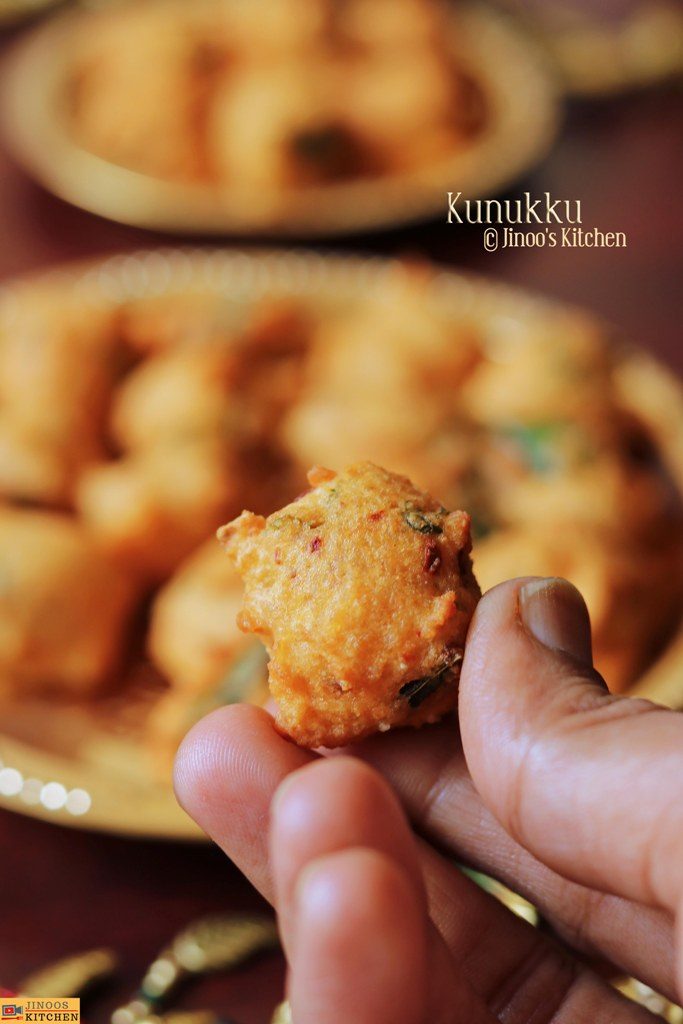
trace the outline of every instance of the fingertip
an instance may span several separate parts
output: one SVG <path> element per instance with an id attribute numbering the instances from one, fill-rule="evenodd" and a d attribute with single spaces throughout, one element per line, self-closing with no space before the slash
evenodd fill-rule
<path id="1" fill-rule="evenodd" d="M 591 620 L 584 597 L 572 582 L 561 577 L 524 576 L 497 585 L 483 595 L 475 611 L 468 635 L 466 658 L 470 666 L 485 654 L 486 647 L 494 638 L 500 646 L 507 639 L 532 639 L 548 650 L 571 657 L 581 664 L 592 668 Z"/>
<path id="2" fill-rule="evenodd" d="M 251 705 L 237 704 L 216 709 L 194 725 L 182 740 L 174 761 L 173 781 L 176 797 L 181 806 L 195 819 L 203 806 L 210 802 L 217 790 L 233 775 L 239 759 L 239 755 L 251 741 L 255 750 L 261 745 L 259 741 L 268 736 L 268 730 L 273 733 L 272 718 L 262 709 Z"/>
<path id="3" fill-rule="evenodd" d="M 194 724 L 182 740 L 175 756 L 173 770 L 173 782 L 176 798 L 183 809 L 192 815 L 194 806 L 201 801 L 215 771 L 216 752 L 215 747 L 217 736 L 213 724 L 208 719 L 214 716 L 209 716 Z"/>
<path id="4" fill-rule="evenodd" d="M 295 889 L 295 910 L 316 933 L 332 930 L 338 935 L 340 920 L 344 922 L 344 929 L 358 940 L 359 930 L 365 918 L 376 915 L 384 918 L 397 901 L 414 900 L 416 910 L 419 906 L 411 881 L 403 869 L 386 854 L 371 848 L 356 847 L 321 856 L 305 865 L 300 872 Z M 363 897 L 354 899 L 354 893 Z"/>
<path id="5" fill-rule="evenodd" d="M 371 766 L 352 757 L 340 756 L 331 759 L 321 758 L 292 772 L 280 783 L 271 807 L 270 849 L 281 903 L 285 908 L 290 900 L 295 881 L 304 864 L 325 854 L 353 846 L 362 846 L 389 853 L 416 877 L 420 877 L 416 848 L 407 820 L 395 794 L 384 778 Z"/>
<path id="6" fill-rule="evenodd" d="M 523 576 L 499 583 L 484 593 L 478 603 L 472 618 L 467 638 L 466 657 L 471 655 L 475 646 L 487 639 L 493 633 L 497 633 L 503 625 L 513 623 L 516 618 L 519 601 L 519 594 L 523 587 L 534 584 L 543 578 L 534 576 Z"/>
<path id="7" fill-rule="evenodd" d="M 384 800 L 396 805 L 395 798 L 387 783 L 368 765 L 351 757 L 341 755 L 333 758 L 321 758 L 289 774 L 280 784 L 275 794 L 272 807 L 273 827 L 291 832 L 301 828 L 309 830 L 311 821 L 332 808 L 334 814 L 347 814 L 353 818 L 366 819 Z"/>
<path id="8" fill-rule="evenodd" d="M 533 679 L 545 681 L 547 691 L 554 679 L 557 685 L 577 674 L 604 690 L 604 682 L 593 669 L 590 618 L 584 598 L 575 586 L 565 579 L 527 576 L 500 583 L 484 595 L 478 605 L 469 630 L 459 688 L 459 714 L 461 725 L 467 732 L 469 720 L 494 713 L 508 701 L 525 697 Z"/>
<path id="9" fill-rule="evenodd" d="M 339 866 L 343 864 L 346 854 L 350 851 L 340 851 L 333 854 L 328 854 L 306 864 L 301 870 L 296 881 L 294 891 L 294 909 L 300 924 L 311 926 L 316 932 L 327 929 L 331 922 L 336 922 L 342 916 L 345 904 L 348 900 L 344 887 L 343 872 L 339 872 Z"/>
<path id="10" fill-rule="evenodd" d="M 413 880 L 426 903 L 415 841 L 398 800 L 386 781 L 371 766 L 344 755 L 330 759 L 321 759 L 294 772 L 281 783 L 271 807 L 270 824 L 270 854 L 284 944 L 289 948 L 295 889 L 299 878 L 307 864 L 341 851 L 361 847 L 390 856 Z"/>
<path id="11" fill-rule="evenodd" d="M 499 584 L 487 591 L 478 603 L 469 628 L 459 684 L 458 711 L 461 729 L 471 711 L 478 711 L 483 703 L 487 703 L 491 698 L 481 683 L 489 678 L 489 667 L 502 651 L 508 660 L 508 671 L 496 681 L 503 686 L 506 678 L 514 678 L 515 672 L 521 667 L 517 642 L 520 629 L 518 610 L 520 590 L 527 584 L 535 581 L 539 577 L 520 577 Z"/>
<path id="12" fill-rule="evenodd" d="M 584 598 L 573 584 L 561 577 L 527 581 L 518 592 L 518 607 L 520 620 L 529 634 L 543 647 L 575 660 L 579 665 L 592 668 L 592 642 L 590 616 Z"/>
<path id="13" fill-rule="evenodd" d="M 268 898 L 272 897 L 272 882 L 267 853 L 268 821 L 273 794 L 284 777 L 308 761 L 313 756 L 282 737 L 275 729 L 272 718 L 262 708 L 239 704 L 218 709 L 194 726 L 181 745 L 176 760 L 174 779 L 177 798 L 181 806 Z"/>
<path id="14" fill-rule="evenodd" d="M 386 1024 L 399 1020 L 411 1023 L 423 1020 L 427 998 L 427 921 L 414 885 L 403 869 L 386 854 L 359 846 L 329 854 L 308 863 L 302 870 L 296 886 L 294 939 L 290 996 L 295 1018 L 305 1024 L 340 1024 L 348 1022 L 351 1004 L 355 1024 Z"/>

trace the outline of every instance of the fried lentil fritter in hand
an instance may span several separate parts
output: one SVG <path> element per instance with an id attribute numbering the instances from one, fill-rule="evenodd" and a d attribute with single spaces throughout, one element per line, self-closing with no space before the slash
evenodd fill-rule
<path id="1" fill-rule="evenodd" d="M 242 629 L 260 635 L 270 652 L 269 683 L 278 705 L 277 725 L 300 745 L 312 748 L 339 746 L 394 727 L 435 722 L 456 705 L 459 670 L 468 626 L 480 594 L 470 561 L 470 520 L 466 512 L 449 512 L 430 496 L 417 490 L 409 480 L 366 462 L 339 473 L 317 468 L 308 473 L 313 490 L 267 518 L 246 512 L 218 532 L 245 583 L 245 604 L 238 621 Z"/>

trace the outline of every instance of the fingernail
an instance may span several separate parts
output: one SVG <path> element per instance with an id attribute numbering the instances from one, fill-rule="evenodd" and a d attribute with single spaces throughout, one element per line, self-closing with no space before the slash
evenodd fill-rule
<path id="1" fill-rule="evenodd" d="M 582 596 L 572 584 L 561 578 L 548 578 L 530 581 L 521 588 L 519 594 L 519 606 L 522 622 L 535 639 L 548 648 L 568 655 L 583 664 L 592 666 L 591 628 L 589 614 Z"/>

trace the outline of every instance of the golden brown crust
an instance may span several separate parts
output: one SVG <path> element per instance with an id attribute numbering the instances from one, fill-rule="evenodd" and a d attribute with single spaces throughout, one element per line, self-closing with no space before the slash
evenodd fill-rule
<path id="1" fill-rule="evenodd" d="M 271 653 L 270 686 L 279 707 L 277 724 L 300 744 L 311 747 L 338 746 L 391 727 L 432 723 L 455 706 L 458 673 L 468 625 L 480 593 L 471 569 L 469 516 L 463 512 L 449 513 L 429 495 L 418 491 L 408 480 L 368 463 L 357 464 L 339 475 L 317 468 L 308 477 L 314 489 L 268 518 L 246 512 L 218 533 L 245 582 L 245 601 L 238 625 L 262 638 Z"/>

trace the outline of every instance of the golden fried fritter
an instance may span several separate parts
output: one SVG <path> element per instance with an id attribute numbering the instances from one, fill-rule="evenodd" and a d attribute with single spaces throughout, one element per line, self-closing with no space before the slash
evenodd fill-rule
<path id="1" fill-rule="evenodd" d="M 298 480 L 291 467 L 279 454 L 257 445 L 242 448 L 215 437 L 207 436 L 158 445 L 138 451 L 116 461 L 104 462 L 88 469 L 80 478 L 77 493 L 77 509 L 106 552 L 138 575 L 155 583 L 166 579 L 197 546 L 211 536 L 224 519 L 235 513 L 246 496 L 264 511 L 275 506 Z"/>
<path id="2" fill-rule="evenodd" d="M 450 59 L 431 48 L 419 48 L 414 45 L 407 50 L 384 50 L 356 63 L 347 75 L 345 87 L 349 109 L 347 115 L 349 126 L 368 150 L 375 153 L 377 163 L 391 170 L 420 166 L 429 160 L 442 159 L 454 150 L 478 126 L 474 121 L 472 131 L 467 130 L 470 120 L 465 104 L 470 102 L 469 97 L 459 94 L 458 81 Z M 406 146 L 406 139 L 420 138 L 419 146 Z"/>
<path id="3" fill-rule="evenodd" d="M 74 480 L 81 468 L 80 457 L 82 447 L 56 443 L 54 437 L 34 433 L 10 414 L 0 412 L 0 494 L 18 501 L 61 506 L 69 501 Z"/>
<path id="4" fill-rule="evenodd" d="M 264 301 L 240 317 L 225 307 L 218 307 L 207 299 L 205 307 L 170 303 L 170 320 L 164 316 L 169 310 L 152 302 L 126 308 L 123 318 L 124 336 L 133 348 L 151 354 L 130 372 L 115 393 L 110 419 L 111 435 L 124 450 L 151 449 L 154 445 L 211 437 L 235 444 L 257 436 L 272 440 L 272 432 L 299 394 L 311 329 L 305 310 L 290 301 Z M 232 323 L 232 334 L 227 329 L 228 321 Z"/>
<path id="5" fill-rule="evenodd" d="M 82 475 L 78 485 L 77 506 L 82 517 L 107 552 L 142 576 L 154 580 L 163 579 L 171 574 L 180 561 L 213 532 L 229 510 L 235 508 L 242 482 L 235 453 L 217 440 L 200 438 L 141 451 L 117 461 L 103 463 L 91 468 Z"/>
<path id="6" fill-rule="evenodd" d="M 0 510 L 0 688 L 19 693 L 48 690 L 76 694 L 93 691 L 110 675 L 122 653 L 124 632 L 135 596 L 134 586 L 103 556 L 92 539 L 74 518 L 61 514 L 4 508 Z"/>
<path id="7" fill-rule="evenodd" d="M 262 645 L 256 638 L 245 636 L 238 628 L 236 618 L 242 603 L 243 588 L 238 573 L 213 537 L 183 563 L 165 587 L 160 590 L 153 604 L 148 637 L 148 650 L 153 662 L 171 684 L 154 708 L 146 723 L 147 735 L 165 770 L 180 741 L 192 724 L 214 707 L 241 701 L 261 703 L 267 698 L 267 657 Z"/>
<path id="8" fill-rule="evenodd" d="M 410 52 L 411 48 L 436 47 L 441 44 L 443 36 L 443 10 L 439 5 L 419 0 L 348 0 L 335 6 L 335 27 L 338 33 L 356 47 L 371 51 Z"/>
<path id="9" fill-rule="evenodd" d="M 195 0 L 193 4 L 165 1 L 125 5 L 93 15 L 74 37 L 69 98 L 72 130 L 79 144 L 109 161 L 161 179 L 206 182 L 260 190 L 262 206 L 278 210 L 283 191 L 371 174 L 389 174 L 430 163 L 461 148 L 482 125 L 483 90 L 462 71 L 462 61 L 451 44 L 453 16 L 436 0 L 362 0 L 341 4 L 333 0 L 252 0 L 242 3 Z"/>
<path id="10" fill-rule="evenodd" d="M 507 324 L 506 329 L 493 337 L 490 346 L 490 358 L 481 362 L 470 379 L 463 384 L 459 398 L 460 407 L 475 420 L 488 424 L 505 424 L 511 421 L 534 421 L 592 415 L 604 408 L 606 393 L 612 391 L 613 351 L 605 342 L 604 329 L 588 316 L 574 310 L 554 311 L 546 318 L 541 316 L 531 323 Z"/>
<path id="11" fill-rule="evenodd" d="M 129 5 L 124 14 L 116 9 L 99 13 L 96 32 L 89 25 L 74 34 L 75 50 L 79 57 L 80 73 L 72 87 L 74 114 L 73 129 L 78 142 L 84 140 L 92 151 L 123 166 L 161 177 L 191 179 L 201 174 L 201 162 L 197 146 L 196 109 L 200 83 L 193 73 L 197 46 L 194 38 L 195 20 L 178 4 L 171 12 L 160 4 Z"/>
<path id="12" fill-rule="evenodd" d="M 242 587 L 238 574 L 213 537 L 191 555 L 156 596 L 152 609 L 148 645 L 152 660 L 176 688 L 188 692 L 199 692 L 216 684 L 237 652 L 250 644 L 236 625 L 236 617 L 242 602 Z"/>
<path id="13" fill-rule="evenodd" d="M 154 582 L 166 578 L 195 547 L 214 533 L 220 523 L 238 512 L 242 500 L 254 502 L 260 511 L 274 508 L 298 489 L 301 475 L 277 445 L 276 427 L 299 393 L 310 330 L 308 318 L 292 301 L 270 301 L 259 304 L 244 316 L 234 336 L 214 333 L 216 307 L 209 307 L 204 334 L 197 320 L 193 330 L 180 317 L 188 331 L 174 336 L 157 306 L 137 307 L 138 320 L 129 306 L 126 336 L 152 354 L 129 372 L 115 393 L 110 412 L 110 434 L 124 451 L 124 457 L 89 467 L 77 484 L 77 508 L 106 549 Z M 155 320 L 165 342 L 156 345 L 153 336 Z M 132 325 L 142 328 L 142 333 L 129 332 Z"/>
<path id="14" fill-rule="evenodd" d="M 423 459 L 429 438 L 451 420 L 458 411 L 458 393 L 481 360 L 481 338 L 465 319 L 460 324 L 429 301 L 430 278 L 422 265 L 398 266 L 375 301 L 347 308 L 337 317 L 330 317 L 321 325 L 309 362 L 305 389 L 299 402 L 289 412 L 282 427 L 286 442 L 302 463 L 348 464 L 368 458 L 411 476 Z"/>
<path id="15" fill-rule="evenodd" d="M 118 324 L 122 339 L 135 354 L 146 356 L 178 348 L 197 349 L 222 349 L 230 345 L 243 318 L 236 306 L 222 295 L 210 292 L 174 291 L 167 294 L 148 296 L 127 302 L 119 308 Z"/>
<path id="16" fill-rule="evenodd" d="M 210 31 L 229 42 L 232 55 L 246 62 L 268 65 L 287 54 L 292 60 L 307 59 L 327 39 L 335 17 L 337 4 L 326 0 L 250 0 L 246 3 L 218 2 L 208 3 L 206 22 Z"/>
<path id="17" fill-rule="evenodd" d="M 339 96 L 343 94 L 344 76 L 335 63 L 310 57 L 296 66 L 281 61 L 267 66 L 246 66 L 216 91 L 207 121 L 209 127 L 208 160 L 216 176 L 269 190 L 312 184 L 347 177 L 360 169 L 357 146 L 346 119 L 339 114 Z"/>
<path id="18" fill-rule="evenodd" d="M 53 285 L 29 286 L 18 287 L 0 306 L 0 493 L 10 498 L 62 505 L 69 503 L 80 468 L 102 457 L 104 451 L 106 410 L 117 372 L 113 310 L 111 305 Z"/>
<path id="19" fill-rule="evenodd" d="M 304 747 L 338 746 L 393 727 L 434 722 L 455 706 L 457 685 L 467 629 L 480 593 L 471 569 L 469 516 L 464 512 L 449 513 L 430 496 L 417 490 L 409 481 L 369 463 L 359 463 L 339 475 L 319 468 L 308 473 L 313 490 L 266 519 L 247 512 L 218 532 L 245 583 L 245 602 L 239 626 L 262 637 L 271 655 L 269 670 L 270 689 L 278 702 L 278 726 Z"/>
<path id="20" fill-rule="evenodd" d="M 111 418 L 112 434 L 122 448 L 130 450 L 148 450 L 161 443 L 182 442 L 208 436 L 226 436 L 237 431 L 239 410 L 231 399 L 234 359 L 230 353 L 219 349 L 198 350 L 181 348 L 145 360 L 129 375 L 119 388 L 112 405 Z"/>

